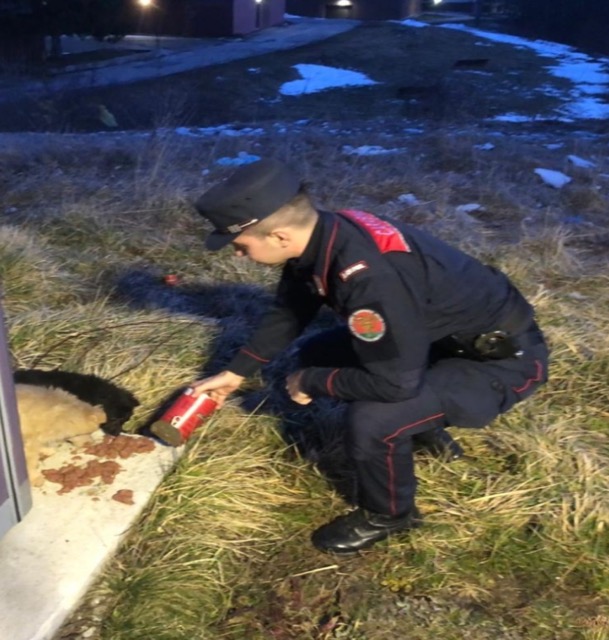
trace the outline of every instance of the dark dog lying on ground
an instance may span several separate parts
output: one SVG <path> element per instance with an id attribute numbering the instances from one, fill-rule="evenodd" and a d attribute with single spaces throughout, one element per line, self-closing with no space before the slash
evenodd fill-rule
<path id="1" fill-rule="evenodd" d="M 107 434 L 116 436 L 122 431 L 122 427 L 131 417 L 139 402 L 131 392 L 95 375 L 56 370 L 27 369 L 14 371 L 14 383 L 62 389 L 93 406 L 101 406 L 106 414 L 106 421 L 100 425 L 102 430 Z"/>

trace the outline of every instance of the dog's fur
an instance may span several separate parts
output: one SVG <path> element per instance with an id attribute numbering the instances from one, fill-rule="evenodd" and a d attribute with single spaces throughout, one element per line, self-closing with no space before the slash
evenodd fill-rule
<path id="1" fill-rule="evenodd" d="M 40 456 L 49 452 L 45 447 L 54 443 L 93 433 L 106 421 L 106 414 L 100 406 L 93 406 L 62 389 L 22 384 L 15 385 L 18 411 L 25 452 L 26 461 L 31 484 L 38 485 L 42 483 L 43 478 L 38 467 Z"/>
<path id="2" fill-rule="evenodd" d="M 27 369 L 14 371 L 14 377 L 15 383 L 58 388 L 66 391 L 88 404 L 102 407 L 106 415 L 106 421 L 101 426 L 102 430 L 109 435 L 118 435 L 122 430 L 122 425 L 130 419 L 139 402 L 131 392 L 95 375 L 56 370 Z"/>

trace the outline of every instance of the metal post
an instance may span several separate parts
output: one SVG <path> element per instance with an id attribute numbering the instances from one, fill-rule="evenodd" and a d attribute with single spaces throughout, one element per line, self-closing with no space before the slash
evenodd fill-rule
<path id="1" fill-rule="evenodd" d="M 28 478 L 18 414 L 12 368 L 10 362 L 8 343 L 8 337 L 2 305 L 2 295 L 0 291 L 0 537 L 21 520 L 31 508 L 32 504 L 30 486 Z"/>
<path id="2" fill-rule="evenodd" d="M 479 26 L 482 13 L 482 4 L 483 0 L 474 0 L 474 8 L 475 26 Z"/>

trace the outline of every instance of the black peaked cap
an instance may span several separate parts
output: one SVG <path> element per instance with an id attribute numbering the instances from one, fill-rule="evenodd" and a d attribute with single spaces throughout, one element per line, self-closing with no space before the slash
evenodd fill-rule
<path id="1" fill-rule="evenodd" d="M 195 202 L 195 207 L 199 214 L 211 222 L 214 228 L 205 241 L 206 247 L 213 251 L 223 248 L 238 236 L 242 231 L 272 214 L 292 199 L 300 191 L 300 180 L 293 171 L 276 158 L 265 158 L 253 163 L 240 166 L 227 179 L 211 188 Z"/>

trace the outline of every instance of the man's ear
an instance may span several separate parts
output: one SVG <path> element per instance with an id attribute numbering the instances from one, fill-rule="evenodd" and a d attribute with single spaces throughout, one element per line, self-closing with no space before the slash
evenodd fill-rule
<path id="1" fill-rule="evenodd" d="M 268 234 L 270 238 L 280 246 L 284 248 L 290 244 L 292 240 L 292 235 L 288 229 L 283 228 L 279 228 L 272 231 Z"/>

